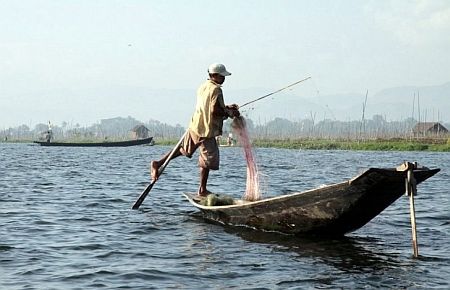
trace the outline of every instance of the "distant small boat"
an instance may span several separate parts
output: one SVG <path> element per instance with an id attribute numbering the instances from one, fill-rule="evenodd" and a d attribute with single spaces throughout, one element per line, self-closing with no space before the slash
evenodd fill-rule
<path id="1" fill-rule="evenodd" d="M 55 142 L 37 141 L 32 142 L 38 144 L 41 146 L 54 146 L 77 147 L 123 147 L 141 145 L 149 144 L 153 145 L 153 137 L 148 137 L 150 138 L 132 140 L 122 141 L 106 142 L 108 141 L 102 142 Z"/>
<path id="2" fill-rule="evenodd" d="M 204 206 L 203 199 L 191 193 L 183 193 L 189 202 L 201 211 L 205 219 L 214 221 L 226 225 L 250 227 L 259 230 L 272 231 L 296 235 L 311 235 L 341 236 L 358 229 L 370 221 L 405 193 L 405 179 L 408 172 L 395 169 L 371 168 L 351 180 L 306 191 L 283 195 L 252 202 L 240 200 L 233 200 L 231 205 Z M 414 169 L 413 173 L 418 185 L 441 170 L 439 169 L 429 169 L 425 167 Z"/>

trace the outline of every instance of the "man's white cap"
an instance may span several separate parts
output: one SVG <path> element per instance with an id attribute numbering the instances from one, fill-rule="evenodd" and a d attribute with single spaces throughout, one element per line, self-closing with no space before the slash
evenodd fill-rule
<path id="1" fill-rule="evenodd" d="M 214 63 L 209 66 L 208 71 L 209 74 L 218 74 L 224 76 L 230 76 L 231 74 L 231 73 L 227 71 L 224 65 L 219 63 Z"/>

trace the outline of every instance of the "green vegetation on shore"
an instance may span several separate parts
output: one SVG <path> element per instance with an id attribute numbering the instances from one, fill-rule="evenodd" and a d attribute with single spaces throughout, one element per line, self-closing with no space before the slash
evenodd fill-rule
<path id="1" fill-rule="evenodd" d="M 297 149 L 312 150 L 359 150 L 382 151 L 425 151 L 446 152 L 450 152 L 450 139 L 436 139 L 414 140 L 397 139 L 391 140 L 367 140 L 363 141 L 351 140 L 334 140 L 312 139 L 254 139 L 252 143 L 254 147 L 269 148 Z M 156 145 L 175 145 L 178 140 L 174 139 L 167 139 L 163 140 L 156 140 Z"/>
<path id="2" fill-rule="evenodd" d="M 252 143 L 254 147 L 267 148 L 293 149 L 314 150 L 358 150 L 381 151 L 422 151 L 445 152 L 450 152 L 450 138 L 448 139 L 414 139 L 410 140 L 402 139 L 391 139 L 369 140 L 360 141 L 356 140 L 344 140 L 310 139 L 253 139 Z M 156 139 L 155 144 L 164 146 L 173 146 L 180 140 L 171 138 Z M 78 139 L 72 139 L 64 140 L 64 142 L 99 142 L 99 140 L 92 138 L 83 138 L 82 140 Z M 31 140 L 9 140 L 1 143 L 31 143 Z M 118 141 L 113 139 L 107 141 Z"/>
<path id="3" fill-rule="evenodd" d="M 275 148 L 298 149 L 323 150 L 361 150 L 384 151 L 429 151 L 450 152 L 450 141 L 442 142 L 436 142 L 436 140 L 398 140 L 400 139 L 392 140 L 368 140 L 364 141 L 350 140 L 317 140 L 319 139 L 311 140 L 293 139 L 287 140 L 270 140 L 258 139 L 253 141 L 253 145 L 256 147 L 268 147 Z"/>
<path id="4" fill-rule="evenodd" d="M 439 124 L 437 132 L 435 129 L 436 123 L 430 122 L 419 122 L 412 118 L 408 118 L 402 121 L 386 121 L 382 115 L 374 115 L 371 120 L 333 121 L 326 119 L 318 122 L 308 119 L 293 121 L 283 118 L 276 118 L 263 124 L 255 124 L 250 118 L 246 118 L 248 131 L 255 147 L 285 148 L 311 150 L 317 149 L 328 150 L 368 150 L 401 151 L 429 151 L 450 152 L 450 134 Z M 174 146 L 186 130 L 180 125 L 173 126 L 152 119 L 145 123 L 130 117 L 117 117 L 102 120 L 98 123 L 86 127 L 62 121 L 61 125 L 51 124 L 53 142 L 77 142 L 82 143 L 123 141 L 136 138 L 136 134 L 133 130 L 143 124 L 158 145 Z M 49 124 L 39 123 L 32 128 L 26 125 L 0 130 L 0 142 L 17 143 L 29 143 L 35 140 L 45 139 L 49 129 Z M 223 131 L 225 136 L 233 132 L 230 119 L 224 122 Z M 417 125 L 423 125 L 423 130 L 416 130 Z M 222 138 L 222 142 L 224 145 L 226 138 Z"/>

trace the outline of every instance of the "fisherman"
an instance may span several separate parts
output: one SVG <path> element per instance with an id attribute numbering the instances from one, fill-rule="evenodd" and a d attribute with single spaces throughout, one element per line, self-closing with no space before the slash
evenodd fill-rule
<path id="1" fill-rule="evenodd" d="M 221 135 L 219 136 L 214 137 L 216 138 L 216 142 L 219 146 L 221 143 L 222 135 L 221 137 Z"/>
<path id="2" fill-rule="evenodd" d="M 227 141 L 227 145 L 229 146 L 233 146 L 233 140 L 234 142 L 233 135 L 231 132 L 228 134 Z"/>
<path id="3" fill-rule="evenodd" d="M 200 185 L 197 194 L 200 196 L 206 196 L 211 193 L 206 188 L 210 170 L 219 170 L 219 150 L 216 137 L 222 135 L 223 121 L 228 118 L 232 118 L 240 116 L 238 105 L 234 104 L 230 105 L 225 105 L 221 85 L 225 82 L 225 77 L 232 74 L 226 70 L 224 64 L 215 63 L 210 65 L 208 69 L 209 79 L 200 86 L 197 92 L 197 104 L 188 129 L 181 144 L 180 148 L 175 151 L 171 159 L 175 158 L 182 155 L 191 158 L 194 152 L 200 147 L 200 151 L 198 165 L 200 169 Z M 168 152 L 163 158 L 157 161 L 152 161 L 150 165 L 151 177 L 154 182 L 159 176 L 159 169 L 164 163 L 169 156 L 171 152 Z"/>
<path id="4" fill-rule="evenodd" d="M 50 129 L 46 132 L 45 136 L 47 144 L 48 143 L 51 141 L 52 135 L 52 131 Z"/>

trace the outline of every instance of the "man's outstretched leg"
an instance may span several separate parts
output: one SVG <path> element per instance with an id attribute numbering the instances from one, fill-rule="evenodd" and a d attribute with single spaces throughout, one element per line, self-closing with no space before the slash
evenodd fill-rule
<path id="1" fill-rule="evenodd" d="M 164 164 L 171 153 L 171 151 L 169 151 L 163 158 L 159 160 L 155 160 L 150 163 L 150 168 L 151 178 L 153 182 L 159 178 L 159 168 Z M 171 160 L 180 156 L 183 155 L 184 151 L 181 147 L 172 155 Z"/>

